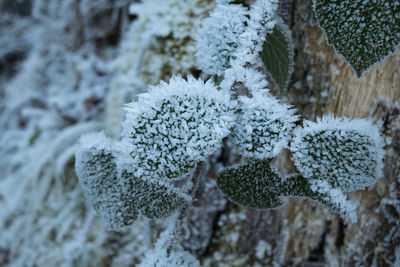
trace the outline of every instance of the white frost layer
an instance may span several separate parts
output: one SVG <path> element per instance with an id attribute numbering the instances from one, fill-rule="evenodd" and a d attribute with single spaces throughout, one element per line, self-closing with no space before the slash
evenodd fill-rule
<path id="1" fill-rule="evenodd" d="M 138 101 L 126 106 L 126 119 L 123 125 L 123 134 L 125 142 L 129 144 L 130 155 L 139 165 L 135 174 L 138 178 L 144 175 L 156 178 L 178 178 L 192 170 L 196 162 L 203 160 L 220 149 L 222 139 L 229 134 L 234 119 L 230 99 L 229 93 L 218 91 L 212 82 L 205 82 L 189 77 L 187 81 L 179 77 L 172 77 L 169 83 L 162 82 L 156 86 L 150 87 L 149 93 L 140 95 Z"/>
<path id="2" fill-rule="evenodd" d="M 283 148 L 287 148 L 289 139 L 291 138 L 290 134 L 295 125 L 299 117 L 294 115 L 295 111 L 290 105 L 280 103 L 276 98 L 256 91 L 251 99 L 245 96 L 239 97 L 239 102 L 242 104 L 237 107 L 241 110 L 238 116 L 236 124 L 233 131 L 233 137 L 232 139 L 239 153 L 245 157 L 262 159 L 267 158 L 271 158 L 277 156 Z"/>
<path id="3" fill-rule="evenodd" d="M 382 175 L 384 153 L 383 146 L 383 141 L 378 129 L 370 119 L 360 119 L 336 118 L 332 115 L 326 115 L 321 118 L 317 118 L 317 122 L 304 121 L 304 127 L 297 127 L 294 131 L 294 138 L 290 149 L 293 153 L 293 160 L 298 170 L 307 178 L 320 179 L 329 179 L 333 185 L 339 187 L 345 192 L 355 191 L 373 185 Z"/>

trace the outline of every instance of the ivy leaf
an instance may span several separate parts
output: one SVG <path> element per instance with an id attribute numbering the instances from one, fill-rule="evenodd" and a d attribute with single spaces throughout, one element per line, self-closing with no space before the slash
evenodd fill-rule
<path id="1" fill-rule="evenodd" d="M 121 175 L 128 192 L 131 192 L 131 196 L 134 200 L 135 206 L 142 214 L 152 219 L 166 216 L 172 213 L 172 212 L 186 204 L 190 200 L 189 196 L 180 192 L 174 187 L 166 182 L 161 181 L 157 179 L 140 178 L 136 177 L 130 172 L 126 170 L 123 170 Z"/>
<path id="2" fill-rule="evenodd" d="M 344 192 L 349 192 L 361 189 L 373 185 L 382 174 L 384 152 L 382 147 L 383 143 L 377 127 L 369 120 L 365 119 L 356 119 L 350 120 L 346 118 L 337 119 L 329 115 L 318 119 L 316 123 L 308 121 L 304 121 L 304 127 L 295 128 L 294 137 L 290 148 L 293 153 L 293 161 L 299 171 L 305 178 L 312 179 L 322 179 L 328 182 L 334 188 L 339 188 Z"/>
<path id="3" fill-rule="evenodd" d="M 284 204 L 279 198 L 278 194 L 269 191 L 268 188 L 272 182 L 279 178 L 271 168 L 268 161 L 262 160 L 251 160 L 238 165 L 227 168 L 218 175 L 217 180 L 217 184 L 220 189 L 229 199 L 238 204 L 254 208 L 261 209 L 276 208 Z"/>
<path id="4" fill-rule="evenodd" d="M 137 211 L 134 206 L 133 199 L 124 193 L 123 186 L 117 172 L 116 159 L 115 151 L 111 148 L 115 147 L 114 143 L 109 139 L 105 137 L 103 133 L 96 134 L 89 134 L 82 136 L 76 154 L 75 169 L 86 198 L 100 216 L 108 229 L 118 231 L 124 227 L 133 223 L 137 217 Z"/>
<path id="5" fill-rule="evenodd" d="M 400 42 L 400 1 L 376 1 L 354 0 L 350 1 L 336 0 L 314 0 L 314 8 L 319 25 L 325 33 L 330 44 L 334 46 L 337 52 L 342 55 L 355 71 L 359 78 L 372 66 L 376 63 L 382 62 L 386 57 L 395 51 Z"/>
<path id="6" fill-rule="evenodd" d="M 294 63 L 293 58 L 293 42 L 290 29 L 289 30 L 288 26 L 281 21 L 281 23 L 276 24 L 271 33 L 267 34 L 266 39 L 263 45 L 262 51 L 260 53 L 262 61 L 267 70 L 270 74 L 273 79 L 278 85 L 280 89 L 280 93 L 283 94 L 287 88 L 290 80 L 290 77 L 293 71 L 293 67 Z"/>
<path id="7" fill-rule="evenodd" d="M 283 180 L 275 182 L 270 188 L 271 191 L 287 196 L 296 197 L 306 197 L 322 204 L 328 208 L 333 212 L 339 214 L 343 218 L 351 223 L 357 222 L 356 209 L 356 204 L 348 200 L 341 190 L 337 188 L 332 188 L 330 184 L 323 179 L 316 180 L 304 178 L 302 175 L 296 174 L 287 176 Z"/>

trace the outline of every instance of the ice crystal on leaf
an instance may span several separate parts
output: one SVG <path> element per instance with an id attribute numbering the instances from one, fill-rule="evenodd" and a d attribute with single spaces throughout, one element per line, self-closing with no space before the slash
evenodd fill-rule
<path id="1" fill-rule="evenodd" d="M 255 92 L 252 98 L 243 96 L 239 98 L 240 104 L 237 111 L 237 120 L 233 130 L 233 142 L 237 149 L 244 157 L 251 158 L 271 158 L 277 156 L 281 150 L 287 146 L 291 132 L 294 127 L 294 123 L 297 119 L 289 105 L 279 103 L 277 99 L 272 96 Z"/>
<path id="2" fill-rule="evenodd" d="M 237 49 L 239 44 L 239 35 L 244 33 L 248 17 L 248 9 L 241 4 L 232 4 L 227 0 L 219 0 L 215 9 L 211 12 L 210 16 L 203 21 L 201 28 L 196 36 L 197 49 L 196 56 L 199 67 L 205 72 L 212 74 L 222 75 L 226 69 L 230 68 L 230 60 Z"/>
<path id="3" fill-rule="evenodd" d="M 138 165 L 136 176 L 148 176 L 154 178 L 178 178 L 192 170 L 197 162 L 201 161 L 214 153 L 220 148 L 222 139 L 229 134 L 233 119 L 233 113 L 230 104 L 230 98 L 229 94 L 217 90 L 213 83 L 199 80 L 189 77 L 187 81 L 179 77 L 172 77 L 169 83 L 162 82 L 157 86 L 151 87 L 149 93 L 140 95 L 138 102 L 129 104 L 126 108 L 126 119 L 124 123 L 124 138 L 130 145 L 131 156 Z"/>
<path id="4" fill-rule="evenodd" d="M 318 202 L 329 208 L 332 212 L 336 213 L 349 222 L 353 223 L 357 221 L 356 212 L 356 204 L 348 200 L 341 190 L 336 188 L 332 188 L 328 182 L 320 180 L 313 180 L 305 178 L 301 175 L 297 174 L 293 174 L 285 177 L 281 180 L 277 180 L 270 188 L 271 191 L 292 197 L 306 197 Z"/>
<path id="5" fill-rule="evenodd" d="M 273 182 L 279 179 L 275 171 L 270 168 L 269 161 L 261 160 L 250 160 L 238 165 L 227 168 L 220 173 L 217 178 L 217 183 L 222 192 L 232 201 L 238 204 L 260 209 L 275 208 L 280 207 L 284 203 L 280 200 L 279 195 L 268 190 L 268 189 Z"/>
<path id="6" fill-rule="evenodd" d="M 400 42 L 400 1 L 376 1 L 354 0 L 350 1 L 336 0 L 314 0 L 314 7 L 319 24 L 326 34 L 328 40 L 335 48 L 337 52 L 344 56 L 355 71 L 359 78 L 374 64 L 382 61 L 389 55 L 394 52 Z"/>
<path id="7" fill-rule="evenodd" d="M 349 192 L 365 188 L 372 185 L 380 178 L 383 164 L 382 162 L 384 153 L 382 147 L 383 142 L 379 134 L 377 127 L 373 125 L 371 121 L 366 119 L 356 119 L 350 120 L 346 118 L 337 119 L 330 115 L 318 119 L 316 123 L 309 121 L 305 121 L 303 127 L 296 128 L 294 132 L 294 139 L 291 146 L 293 154 L 293 161 L 297 168 L 304 177 L 311 179 L 327 180 L 333 188 L 340 188 L 345 192 Z"/>
<path id="8" fill-rule="evenodd" d="M 123 186 L 118 176 L 116 162 L 116 154 L 113 149 L 114 143 L 102 133 L 90 134 L 82 136 L 76 154 L 76 171 L 80 182 L 87 200 L 92 204 L 101 217 L 109 230 L 119 230 L 125 226 L 133 223 L 137 216 L 137 212 L 133 203 L 133 198 L 128 196 L 123 193 Z"/>

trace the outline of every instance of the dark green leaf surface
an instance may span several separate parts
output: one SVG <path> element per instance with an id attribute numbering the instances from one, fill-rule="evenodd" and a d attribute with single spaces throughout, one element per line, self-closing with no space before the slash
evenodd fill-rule
<path id="1" fill-rule="evenodd" d="M 304 197 L 310 197 L 315 193 L 311 190 L 309 180 L 300 175 L 291 175 L 282 180 L 278 180 L 270 186 L 270 190 L 273 192 L 287 196 Z"/>
<path id="2" fill-rule="evenodd" d="M 136 219 L 138 213 L 133 204 L 133 199 L 123 193 L 124 189 L 122 184 L 120 183 L 116 168 L 115 156 L 111 151 L 101 148 L 91 148 L 87 150 L 81 149 L 81 153 L 78 154 L 76 160 L 76 168 L 79 179 L 88 202 L 93 205 L 95 210 L 99 214 L 109 230 L 114 230 L 119 231 L 125 226 L 132 224 Z"/>
<path id="3" fill-rule="evenodd" d="M 374 64 L 382 61 L 385 57 L 394 52 L 400 41 L 400 1 L 390 0 L 385 1 L 381 0 L 353 0 L 349 1 L 341 0 L 314 0 L 314 7 L 319 25 L 324 31 L 330 44 L 334 46 L 337 52 L 341 54 L 352 67 L 359 78 Z"/>
<path id="4" fill-rule="evenodd" d="M 280 89 L 280 93 L 283 94 L 286 89 L 290 79 L 293 69 L 293 43 L 290 30 L 284 23 L 276 24 L 272 32 L 268 34 L 264 43 L 263 48 L 260 54 L 263 62 L 267 70 L 278 85 Z"/>
<path id="5" fill-rule="evenodd" d="M 378 165 L 378 160 L 373 141 L 367 136 L 352 130 L 345 130 L 340 129 L 336 130 L 326 130 L 311 132 L 304 136 L 301 143 L 294 142 L 292 146 L 297 148 L 293 155 L 293 160 L 297 168 L 306 178 L 323 177 L 335 188 L 339 187 L 343 192 L 349 192 L 361 189 L 374 183 L 376 176 Z"/>
<path id="6" fill-rule="evenodd" d="M 127 171 L 123 171 L 122 177 L 124 180 L 128 191 L 131 192 L 131 196 L 134 201 L 136 208 L 144 215 L 150 218 L 160 218 L 170 214 L 187 203 L 188 198 L 181 194 L 171 185 L 165 184 L 159 181 L 151 179 L 139 178 L 135 177 Z"/>
<path id="7" fill-rule="evenodd" d="M 269 161 L 261 160 L 251 160 L 235 166 L 230 167 L 221 172 L 217 178 L 217 182 L 218 186 L 221 190 L 229 199 L 238 204 L 260 209 L 276 208 L 284 204 L 279 198 L 278 194 L 273 193 L 268 190 L 269 185 L 279 177 L 270 169 Z"/>

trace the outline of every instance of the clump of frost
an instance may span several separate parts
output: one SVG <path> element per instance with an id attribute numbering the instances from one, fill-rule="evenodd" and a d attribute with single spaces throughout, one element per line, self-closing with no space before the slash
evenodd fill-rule
<path id="1" fill-rule="evenodd" d="M 272 96 L 258 92 L 254 92 L 252 99 L 245 96 L 238 97 L 240 104 L 237 108 L 237 119 L 233 130 L 232 139 L 235 147 L 242 156 L 249 158 L 256 158 L 260 159 L 267 158 L 271 158 L 277 156 L 283 148 L 286 148 L 291 137 L 291 132 L 294 127 L 298 117 L 294 115 L 295 109 L 290 109 L 289 105 L 280 103 Z"/>
<path id="2" fill-rule="evenodd" d="M 158 85 L 151 87 L 149 93 L 141 94 L 138 101 L 127 105 L 123 136 L 125 141 L 130 144 L 129 151 L 134 161 L 141 164 L 136 169 L 135 176 L 150 176 L 154 178 L 178 178 L 192 170 L 197 162 L 201 161 L 217 151 L 221 146 L 221 140 L 230 133 L 230 128 L 233 122 L 233 113 L 230 104 L 230 95 L 218 90 L 212 82 L 205 82 L 189 77 L 187 81 L 179 77 L 172 77 L 169 83 L 162 82 Z"/>
<path id="3" fill-rule="evenodd" d="M 381 177 L 382 172 L 384 152 L 382 148 L 383 142 L 377 127 L 373 125 L 371 120 L 365 119 L 356 119 L 350 120 L 346 118 L 334 118 L 333 115 L 326 115 L 316 121 L 318 122 L 304 121 L 304 126 L 296 128 L 294 132 L 294 138 L 290 148 L 293 153 L 292 159 L 297 168 L 306 178 L 315 179 L 326 179 L 334 188 L 339 187 L 345 192 L 350 192 L 374 185 L 377 180 Z"/>
<path id="4" fill-rule="evenodd" d="M 247 21 L 247 26 L 244 32 L 239 37 L 238 47 L 230 62 L 231 67 L 225 71 L 224 79 L 221 84 L 221 87 L 229 91 L 236 83 L 243 83 L 251 93 L 255 91 L 266 89 L 268 84 L 263 74 L 256 69 L 263 65 L 259 54 L 262 49 L 267 34 L 272 31 L 276 23 L 276 11 L 278 7 L 278 1 L 274 0 L 256 0 L 251 6 L 249 13 L 249 18 Z"/>
<path id="5" fill-rule="evenodd" d="M 278 0 L 256 0 L 251 6 L 250 12 L 246 30 L 240 36 L 240 44 L 235 54 L 235 56 L 232 60 L 233 65 L 239 65 L 243 66 L 247 65 L 246 63 L 254 64 L 260 61 L 259 53 L 262 49 L 263 44 L 266 38 L 267 33 L 272 31 L 276 23 L 276 11 L 278 7 Z M 236 64 L 241 62 L 243 64 Z"/>
<path id="6" fill-rule="evenodd" d="M 145 259 L 137 267 L 150 267 L 148 266 L 157 267 L 201 267 L 200 262 L 192 255 L 188 252 L 181 249 L 174 250 L 169 253 L 164 249 L 154 249 L 149 252 L 145 255 Z"/>
<path id="7" fill-rule="evenodd" d="M 196 36 L 196 56 L 198 65 L 202 71 L 214 75 L 223 75 L 224 71 L 231 67 L 230 60 L 236 52 L 239 46 L 240 41 L 239 36 L 245 31 L 249 15 L 248 9 L 241 4 L 234 4 L 227 0 L 217 0 L 217 4 L 214 10 L 211 12 L 209 17 L 203 20 L 202 25 Z"/>
<path id="8" fill-rule="evenodd" d="M 123 193 L 123 186 L 117 172 L 116 159 L 117 155 L 113 148 L 116 145 L 101 132 L 96 134 L 89 134 L 82 136 L 76 154 L 75 166 L 78 177 L 84 191 L 86 198 L 99 214 L 105 223 L 108 229 L 113 230 L 119 230 L 125 226 L 133 223 L 137 216 L 137 212 L 134 206 L 133 197 Z"/>

